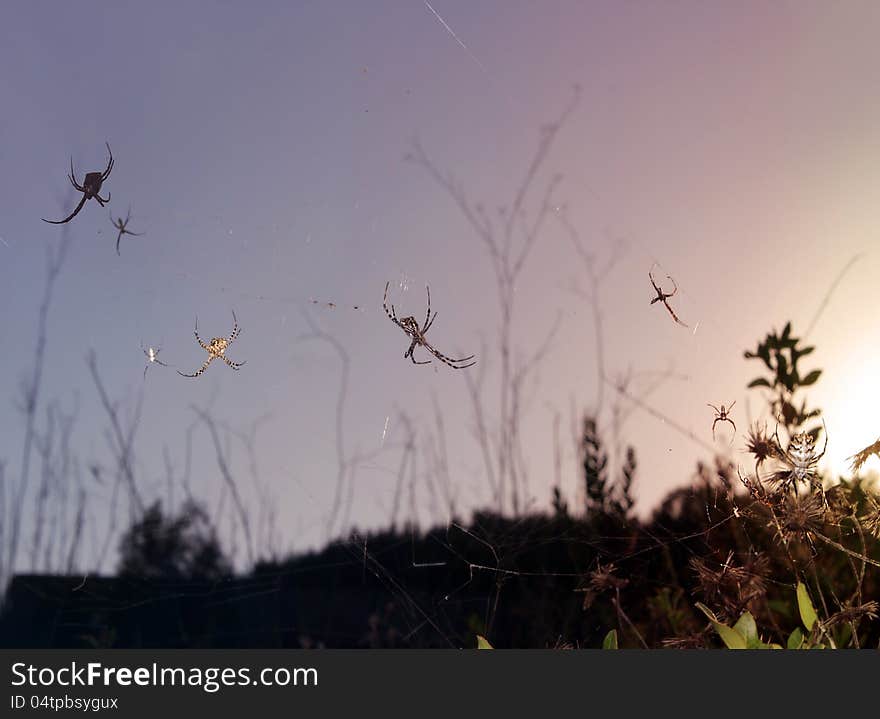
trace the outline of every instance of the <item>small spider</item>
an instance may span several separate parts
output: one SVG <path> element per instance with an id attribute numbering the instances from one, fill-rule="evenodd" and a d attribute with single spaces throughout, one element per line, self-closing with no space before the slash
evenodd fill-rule
<path id="1" fill-rule="evenodd" d="M 736 426 L 733 420 L 728 415 L 737 401 L 735 401 L 728 407 L 722 404 L 720 408 L 719 408 L 712 404 L 707 403 L 716 413 L 712 426 L 713 440 L 715 439 L 715 426 L 720 421 L 724 422 L 724 421 L 728 422 L 733 426 L 734 436 L 736 432 Z"/>
<path id="2" fill-rule="evenodd" d="M 199 370 L 192 374 L 187 374 L 177 371 L 182 376 L 192 378 L 198 377 L 204 372 L 214 359 L 220 358 L 230 367 L 235 370 L 239 370 L 246 362 L 235 363 L 225 356 L 225 352 L 229 345 L 240 335 L 240 329 L 237 323 L 237 319 L 233 310 L 234 326 L 232 332 L 228 338 L 220 337 L 212 338 L 208 344 L 204 343 L 199 336 L 198 332 L 197 319 L 194 333 L 196 339 L 201 347 L 208 353 L 209 357 L 204 363 Z"/>
<path id="3" fill-rule="evenodd" d="M 463 369 L 474 365 L 476 361 L 470 362 L 475 356 L 473 355 L 459 359 L 452 359 L 442 354 L 429 343 L 425 336 L 437 315 L 436 311 L 431 316 L 430 291 L 427 286 L 427 310 L 425 324 L 421 328 L 413 315 L 398 319 L 393 304 L 389 310 L 387 303 L 387 294 L 390 283 L 386 283 L 385 292 L 383 300 L 383 307 L 388 317 L 398 326 L 402 329 L 411 340 L 410 346 L 403 358 L 410 358 L 414 364 L 427 364 L 432 360 L 419 361 L 415 360 L 413 353 L 417 346 L 422 346 L 435 357 L 452 368 Z"/>
<path id="4" fill-rule="evenodd" d="M 161 349 L 162 348 L 153 348 L 151 345 L 147 350 L 141 342 L 141 347 L 149 362 L 145 366 L 143 375 L 145 379 L 148 368 L 149 368 L 150 364 L 155 363 L 167 368 L 168 365 L 158 359 L 158 355 Z"/>
<path id="5" fill-rule="evenodd" d="M 673 283 L 674 290 L 670 293 L 664 293 L 654 280 L 652 270 L 649 270 L 649 278 L 657 296 L 651 300 L 650 304 L 652 305 L 658 302 L 662 302 L 676 323 L 688 328 L 688 325 L 681 321 L 668 303 L 667 300 L 675 295 L 677 291 L 677 286 L 674 279 L 667 274 L 667 278 Z"/>
<path id="6" fill-rule="evenodd" d="M 110 200 L 110 196 L 109 192 L 106 200 L 99 195 L 103 183 L 108 177 L 113 167 L 114 162 L 109 143 L 105 143 L 107 147 L 110 158 L 105 172 L 93 172 L 87 173 L 82 184 L 77 183 L 73 166 L 72 156 L 70 163 L 71 170 L 69 176 L 69 180 L 76 190 L 83 193 L 83 197 L 72 213 L 66 218 L 60 221 L 53 221 L 42 218 L 44 222 L 52 224 L 63 224 L 68 222 L 76 216 L 88 199 L 95 198 L 102 207 Z"/>
<path id="7" fill-rule="evenodd" d="M 110 220 L 114 227 L 119 230 L 116 245 L 116 250 L 118 255 L 120 255 L 120 242 L 121 238 L 125 233 L 134 236 L 140 236 L 145 233 L 135 233 L 127 229 L 127 225 L 130 219 L 131 209 L 129 206 L 125 220 L 120 217 L 114 220 L 112 215 L 112 211 L 110 211 Z"/>

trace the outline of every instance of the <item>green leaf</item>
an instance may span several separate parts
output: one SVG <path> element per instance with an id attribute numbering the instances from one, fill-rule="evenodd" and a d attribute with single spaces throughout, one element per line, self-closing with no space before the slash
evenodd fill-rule
<path id="1" fill-rule="evenodd" d="M 486 638 L 480 635 L 477 635 L 477 649 L 493 649 L 493 647 Z"/>
<path id="2" fill-rule="evenodd" d="M 805 585 L 800 581 L 797 586 L 797 595 L 799 611 L 802 622 L 808 631 L 812 631 L 818 617 Z"/>
<path id="3" fill-rule="evenodd" d="M 787 648 L 794 650 L 799 649 L 802 647 L 804 640 L 804 636 L 800 627 L 796 627 L 790 635 L 787 641 Z"/>
<path id="4" fill-rule="evenodd" d="M 732 629 L 744 637 L 749 648 L 756 648 L 760 642 L 758 636 L 756 623 L 753 616 L 748 611 L 743 613 Z"/>
<path id="5" fill-rule="evenodd" d="M 771 388 L 772 386 L 769 381 L 763 378 L 757 378 L 748 384 L 747 388 L 762 387 L 766 387 Z"/>
<path id="6" fill-rule="evenodd" d="M 728 649 L 747 649 L 748 647 L 746 640 L 740 633 L 724 624 L 717 622 L 713 622 L 713 626 Z"/>
<path id="7" fill-rule="evenodd" d="M 809 386 L 815 383 L 819 378 L 821 376 L 822 370 L 813 370 L 799 383 L 803 386 Z"/>
<path id="8" fill-rule="evenodd" d="M 602 648 L 605 649 L 613 649 L 615 650 L 619 648 L 618 645 L 617 630 L 610 630 L 606 635 L 603 641 Z"/>
<path id="9" fill-rule="evenodd" d="M 714 614 L 706 606 L 701 603 L 697 602 L 696 605 L 708 618 L 726 646 L 730 649 L 747 649 L 747 643 L 745 637 L 737 631 L 730 627 L 718 621 Z"/>

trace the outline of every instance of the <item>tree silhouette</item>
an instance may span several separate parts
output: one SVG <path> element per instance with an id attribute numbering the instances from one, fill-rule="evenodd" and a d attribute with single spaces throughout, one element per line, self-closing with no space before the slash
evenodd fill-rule
<path id="1" fill-rule="evenodd" d="M 159 501 L 150 506 L 139 521 L 132 525 L 121 539 L 119 576 L 135 576 L 145 578 L 214 580 L 232 575 L 232 567 L 222 551 L 214 529 L 204 509 L 191 499 L 184 504 L 176 517 L 165 516 Z"/>

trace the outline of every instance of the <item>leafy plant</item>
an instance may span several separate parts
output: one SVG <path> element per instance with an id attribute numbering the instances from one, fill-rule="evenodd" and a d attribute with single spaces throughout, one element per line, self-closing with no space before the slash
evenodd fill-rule
<path id="1" fill-rule="evenodd" d="M 770 377 L 757 377 L 749 383 L 748 388 L 768 388 L 772 393 L 770 404 L 774 416 L 781 419 L 790 432 L 798 429 L 808 420 L 820 415 L 821 410 L 815 409 L 807 410 L 806 401 L 802 401 L 799 408 L 795 405 L 793 397 L 797 390 L 815 384 L 822 374 L 822 370 L 814 369 L 803 375 L 798 364 L 801 359 L 814 351 L 815 346 L 800 346 L 801 339 L 791 334 L 791 322 L 787 322 L 780 334 L 773 330 L 760 342 L 754 352 L 746 351 L 744 355 L 746 359 L 760 359 L 770 373 Z"/>
<path id="2" fill-rule="evenodd" d="M 744 612 L 733 627 L 721 622 L 709 608 L 699 602 L 695 605 L 708 617 L 713 627 L 728 649 L 783 649 L 778 643 L 763 643 L 759 637 L 755 620 L 749 611 Z M 826 649 L 826 644 L 819 641 L 819 636 L 822 632 L 822 626 L 806 587 L 802 582 L 798 582 L 796 592 L 798 611 L 803 627 L 796 627 L 789 636 L 786 643 L 786 649 Z"/>

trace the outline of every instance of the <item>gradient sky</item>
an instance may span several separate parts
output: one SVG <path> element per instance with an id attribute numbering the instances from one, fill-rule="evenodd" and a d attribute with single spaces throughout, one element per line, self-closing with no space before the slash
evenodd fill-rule
<path id="1" fill-rule="evenodd" d="M 162 345 L 161 359 L 192 372 L 205 358 L 191 335 L 196 314 L 204 338 L 228 334 L 234 309 L 243 331 L 229 355 L 248 364 L 237 374 L 217 362 L 197 381 L 155 365 L 149 372 L 135 458 L 145 496 L 164 496 L 164 448 L 180 476 L 193 405 L 210 406 L 216 420 L 246 433 L 255 421 L 259 476 L 274 500 L 282 549 L 302 549 L 322 540 L 336 477 L 334 417 L 340 374 L 338 358 L 326 343 L 305 340 L 305 313 L 346 347 L 352 362 L 344 423 L 346 452 L 376 453 L 355 473 L 350 522 L 366 528 L 387 522 L 392 505 L 406 410 L 422 443 L 433 426 L 432 396 L 437 398 L 447 428 L 450 466 L 462 508 L 489 501 L 463 375 L 438 363 L 416 367 L 401 357 L 408 342 L 381 311 L 382 287 L 390 280 L 397 310 L 422 317 L 426 282 L 439 315 L 430 335 L 448 354 L 476 352 L 490 388 L 499 365 L 491 350 L 499 315 L 489 259 L 454 204 L 420 167 L 403 160 L 416 136 L 442 169 L 454 172 L 471 198 L 489 208 L 509 203 L 546 123 L 557 118 L 579 83 L 582 95 L 541 172 L 539 190 L 555 171 L 565 175 L 556 195 L 592 251 L 605 258 L 616 241 L 623 250 L 602 293 L 608 373 L 643 377 L 669 369 L 673 375 L 645 401 L 710 445 L 713 404 L 732 403 L 740 434 L 764 408 L 758 394 L 744 389 L 761 368 L 741 355 L 771 328 L 793 319 L 796 334 L 808 326 L 838 273 L 855 253 L 866 253 L 838 287 L 808 339 L 818 346 L 812 364 L 826 370 L 810 399 L 826 409 L 832 469 L 879 434 L 876 298 L 880 128 L 880 5 L 873 2 L 490 2 L 413 0 L 406 2 L 230 2 L 17 3 L 6 6 L 0 32 L 0 198 L 0 323 L 3 357 L 0 453 L 13 480 L 21 463 L 21 415 L 15 407 L 19 383 L 32 363 L 47 247 L 57 244 L 62 230 L 39 219 L 64 217 L 77 201 L 65 178 L 71 153 L 79 174 L 104 168 L 109 140 L 117 163 L 106 185 L 114 216 L 132 208 L 131 228 L 145 236 L 123 238 L 120 258 L 106 210 L 91 200 L 70 225 L 71 246 L 50 314 L 43 400 L 79 410 L 73 445 L 82 464 L 110 462 L 104 435 L 107 424 L 84 359 L 94 348 L 107 390 L 129 410 L 138 398 L 145 361 L 138 343 Z M 587 287 L 584 269 L 557 222 L 549 223 L 517 286 L 516 345 L 524 355 L 539 343 L 559 311 L 563 324 L 540 371 L 524 423 L 532 507 L 546 508 L 553 479 L 552 417 L 562 416 L 565 491 L 572 502 L 580 488 L 570 430 L 572 401 L 579 412 L 597 402 L 596 354 L 590 308 L 569 286 Z M 646 512 L 670 489 L 685 483 L 710 451 L 638 408 L 622 428 L 639 453 L 638 508 Z M 195 431 L 191 472 L 194 492 L 215 508 L 222 487 L 207 433 Z M 690 331 L 678 326 L 651 300 L 647 272 L 655 260 L 681 287 L 675 305 Z M 233 464 L 253 510 L 247 453 L 231 439 Z M 106 488 L 92 484 L 91 531 L 107 522 Z M 421 483 L 415 508 L 422 523 L 432 520 Z"/>

